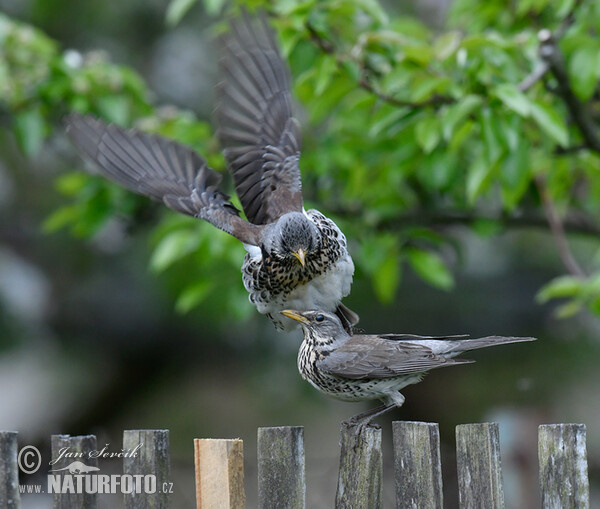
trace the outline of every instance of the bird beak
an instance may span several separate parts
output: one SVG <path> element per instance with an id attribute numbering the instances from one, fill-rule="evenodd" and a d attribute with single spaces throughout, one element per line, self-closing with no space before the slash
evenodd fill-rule
<path id="1" fill-rule="evenodd" d="M 303 268 L 305 265 L 305 251 L 302 249 L 298 249 L 298 251 L 296 252 L 292 252 L 292 253 L 298 260 L 302 266 Z"/>
<path id="2" fill-rule="evenodd" d="M 309 324 L 309 320 L 300 313 L 296 311 L 292 310 L 283 310 L 279 312 L 285 316 L 292 319 L 304 324 Z"/>

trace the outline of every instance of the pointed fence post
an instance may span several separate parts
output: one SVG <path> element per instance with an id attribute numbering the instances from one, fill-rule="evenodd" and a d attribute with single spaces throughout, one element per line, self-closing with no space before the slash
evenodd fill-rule
<path id="1" fill-rule="evenodd" d="M 258 429 L 257 440 L 258 470 L 258 509 L 305 509 L 305 467 L 304 444 L 304 427 L 298 426 L 296 427 L 262 427 Z"/>
<path id="2" fill-rule="evenodd" d="M 439 426 L 435 423 L 397 421 L 392 423 L 393 429 L 394 463 L 396 502 L 397 509 L 428 508 L 435 509 L 443 507 L 442 477 L 441 466 Z"/>
<path id="3" fill-rule="evenodd" d="M 500 509 L 504 507 L 504 494 L 503 489 L 499 439 L 499 429 L 497 423 L 482 423 L 480 424 L 464 424 L 456 427 L 457 458 L 459 493 L 459 507 L 467 509 L 479 509 L 483 507 L 491 509 Z"/>
<path id="4" fill-rule="evenodd" d="M 588 469 L 586 447 L 586 426 L 582 424 L 554 424 L 539 426 L 538 437 L 539 471 L 542 503 L 542 507 L 568 509 L 586 509 L 590 507 Z"/>
<path id="5" fill-rule="evenodd" d="M 51 465 L 50 475 L 63 477 L 67 475 L 72 476 L 74 481 L 79 476 L 83 476 L 81 481 L 85 482 L 87 476 L 95 475 L 98 470 L 98 462 L 96 457 L 90 457 L 89 453 L 98 449 L 95 435 L 74 436 L 66 435 L 52 435 L 51 440 L 52 460 L 59 460 Z M 85 489 L 78 493 L 54 493 L 54 509 L 96 509 L 98 498 L 97 493 L 88 493 Z M 68 450 L 69 456 L 62 454 Z"/>
<path id="6" fill-rule="evenodd" d="M 123 474 L 133 476 L 132 492 L 124 493 L 124 508 L 129 509 L 167 509 L 170 505 L 170 495 L 172 491 L 172 484 L 170 478 L 169 440 L 169 430 L 125 430 L 123 436 L 123 450 L 133 452 L 123 458 Z"/>
<path id="7" fill-rule="evenodd" d="M 17 459 L 18 455 L 17 432 L 4 431 L 0 431 L 0 507 L 8 509 L 17 509 L 21 507 L 19 490 L 18 467 Z"/>
<path id="8" fill-rule="evenodd" d="M 381 429 L 370 426 L 365 426 L 360 428 L 343 424 L 341 430 L 341 445 L 339 473 L 335 505 L 335 509 L 381 509 L 383 505 L 383 494 L 382 475 L 383 467 L 381 445 Z"/>
<path id="9" fill-rule="evenodd" d="M 195 459 L 196 493 L 197 509 L 243 509 L 245 504 L 243 457 L 243 440 L 209 439 L 194 439 Z"/>

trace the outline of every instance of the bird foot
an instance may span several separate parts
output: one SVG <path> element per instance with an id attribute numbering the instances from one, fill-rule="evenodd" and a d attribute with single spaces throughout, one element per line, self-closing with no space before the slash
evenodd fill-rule
<path id="1" fill-rule="evenodd" d="M 365 440 L 367 431 L 367 428 L 377 429 L 381 429 L 381 425 L 370 423 L 370 419 L 365 419 L 359 420 L 351 418 L 342 422 L 342 430 L 346 429 L 351 430 L 354 440 L 353 439 L 354 444 L 353 447 L 355 451 L 356 451 L 361 441 Z"/>

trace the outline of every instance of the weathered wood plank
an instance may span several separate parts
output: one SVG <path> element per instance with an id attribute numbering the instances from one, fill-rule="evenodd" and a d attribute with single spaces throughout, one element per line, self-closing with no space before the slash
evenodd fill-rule
<path id="1" fill-rule="evenodd" d="M 305 509 L 305 463 L 303 426 L 296 427 L 263 427 L 258 429 L 257 442 L 258 470 L 258 509 Z"/>
<path id="2" fill-rule="evenodd" d="M 207 439 L 194 439 L 195 459 L 196 495 L 197 509 L 243 509 L 245 505 L 244 476 L 243 463 L 243 440 Z"/>
<path id="3" fill-rule="evenodd" d="M 18 432 L 0 431 L 0 508 L 13 509 L 18 509 L 21 507 L 19 490 L 18 469 L 17 459 L 18 453 L 18 447 L 17 442 Z"/>
<path id="4" fill-rule="evenodd" d="M 394 467 L 396 495 L 396 505 L 397 509 L 412 508 L 443 508 L 443 500 L 439 427 L 437 423 L 395 421 L 393 425 Z"/>
<path id="5" fill-rule="evenodd" d="M 74 436 L 64 435 L 52 435 L 51 439 L 52 461 L 50 474 L 63 478 L 67 475 L 71 475 L 75 484 L 77 478 L 81 475 L 82 491 L 74 493 L 53 493 L 53 508 L 58 509 L 91 509 L 97 507 L 97 493 L 85 492 L 85 477 L 98 470 L 97 457 L 90 457 L 89 453 L 98 449 L 95 435 Z"/>
<path id="6" fill-rule="evenodd" d="M 341 445 L 339 473 L 335 505 L 335 509 L 381 509 L 383 505 L 383 491 L 382 476 L 383 466 L 381 446 L 381 429 L 370 426 L 359 427 L 343 424 L 341 430 Z"/>
<path id="7" fill-rule="evenodd" d="M 165 509 L 169 507 L 171 490 L 169 448 L 169 430 L 125 430 L 123 436 L 123 450 L 135 451 L 135 455 L 128 455 L 123 458 L 123 472 L 128 475 L 137 476 L 133 478 L 133 491 L 124 494 L 124 505 L 126 509 Z M 152 494 L 148 488 L 152 487 L 152 475 L 155 476 L 156 491 Z"/>
<path id="8" fill-rule="evenodd" d="M 484 508 L 499 509 L 504 507 L 504 498 L 499 441 L 499 429 L 497 423 L 483 423 L 479 424 L 466 424 L 457 426 L 456 431 L 458 479 L 459 489 L 459 507 L 469 509 L 479 509 Z"/>
<path id="9" fill-rule="evenodd" d="M 590 507 L 586 441 L 586 426 L 582 424 L 553 424 L 539 426 L 538 437 L 539 472 L 542 503 L 542 508 L 559 509 L 586 509 Z"/>

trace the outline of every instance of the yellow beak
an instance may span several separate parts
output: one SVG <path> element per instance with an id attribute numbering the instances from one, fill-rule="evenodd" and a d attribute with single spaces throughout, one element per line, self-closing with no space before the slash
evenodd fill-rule
<path id="1" fill-rule="evenodd" d="M 298 251 L 292 253 L 298 260 L 302 266 L 303 268 L 305 265 L 305 253 L 303 249 L 298 249 Z"/>
<path id="2" fill-rule="evenodd" d="M 308 319 L 298 312 L 293 310 L 284 310 L 280 311 L 280 313 L 285 316 L 301 323 L 307 324 L 310 323 Z"/>

